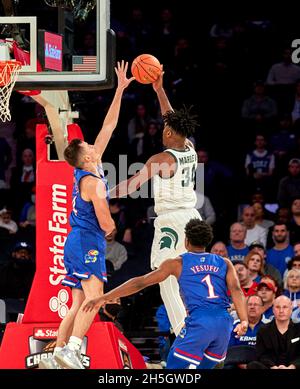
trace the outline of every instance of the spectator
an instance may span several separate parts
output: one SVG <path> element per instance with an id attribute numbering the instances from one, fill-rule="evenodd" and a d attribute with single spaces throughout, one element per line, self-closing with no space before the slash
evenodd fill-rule
<path id="1" fill-rule="evenodd" d="M 115 240 L 116 232 L 117 234 L 116 229 L 107 240 L 106 255 L 106 260 L 110 261 L 113 265 L 115 271 L 120 269 L 125 262 L 126 262 L 128 257 L 126 248 L 121 244 Z"/>
<path id="2" fill-rule="evenodd" d="M 12 161 L 12 154 L 11 149 L 5 138 L 1 137 L 0 138 L 0 189 L 5 189 L 8 187 L 6 179 L 6 171 Z"/>
<path id="3" fill-rule="evenodd" d="M 215 243 L 214 244 L 210 251 L 212 254 L 216 254 L 227 258 L 228 256 L 228 254 L 226 246 L 223 242 L 219 241 Z"/>
<path id="4" fill-rule="evenodd" d="M 216 220 L 216 214 L 214 209 L 211 203 L 209 198 L 201 193 L 196 191 L 197 201 L 195 208 L 197 209 L 201 216 L 204 221 L 210 225 L 214 224 Z"/>
<path id="5" fill-rule="evenodd" d="M 257 283 L 259 283 L 261 279 L 262 275 L 264 275 L 264 259 L 261 254 L 260 254 L 254 250 L 251 250 L 246 256 L 244 260 L 248 267 L 251 279 Z"/>
<path id="6" fill-rule="evenodd" d="M 123 328 L 120 322 L 119 321 L 119 317 L 121 314 L 122 310 L 121 299 L 117 298 L 113 300 L 112 299 L 109 303 L 105 303 L 103 307 L 100 308 L 99 312 L 100 320 L 103 322 L 113 322 L 117 329 L 122 333 L 124 332 Z"/>
<path id="7" fill-rule="evenodd" d="M 249 250 L 248 246 L 245 244 L 245 240 L 247 231 L 246 227 L 240 223 L 235 223 L 231 225 L 230 230 L 230 244 L 231 245 L 227 246 L 228 254 L 229 259 L 233 262 L 238 261 L 243 261 Z"/>
<path id="8" fill-rule="evenodd" d="M 146 133 L 146 129 L 149 124 L 149 123 L 154 120 L 148 114 L 145 105 L 141 103 L 136 106 L 136 112 L 134 116 L 130 120 L 128 124 L 128 134 L 129 144 L 131 144 L 132 143 L 134 139 L 142 139 Z"/>
<path id="9" fill-rule="evenodd" d="M 32 260 L 32 247 L 26 242 L 19 241 L 15 244 L 9 261 L 0 268 L 0 297 L 6 302 L 6 309 L 11 319 L 16 319 L 12 316 L 24 311 L 26 302 L 31 288 L 32 281 L 34 276 L 35 268 L 34 262 Z"/>
<path id="10" fill-rule="evenodd" d="M 291 317 L 293 321 L 293 322 L 298 323 L 300 322 L 300 269 L 294 268 L 292 268 L 292 269 L 288 271 L 284 278 L 284 288 L 283 295 L 289 297 L 292 302 L 293 311 Z"/>
<path id="11" fill-rule="evenodd" d="M 263 277 L 257 287 L 257 295 L 261 297 L 263 301 L 264 305 L 264 309 L 262 319 L 263 323 L 267 323 L 273 320 L 274 315 L 273 314 L 273 303 L 276 297 L 277 290 L 277 286 L 273 280 L 266 276 L 264 278 Z"/>
<path id="12" fill-rule="evenodd" d="M 278 296 L 274 302 L 274 313 L 275 319 L 270 323 L 260 328 L 257 334 L 257 341 L 256 346 L 257 356 L 257 360 L 249 363 L 247 367 L 249 369 L 300 369 L 300 342 L 295 340 L 300 338 L 300 323 L 295 323 L 291 322 L 292 306 L 291 300 L 285 296 Z"/>
<path id="13" fill-rule="evenodd" d="M 256 224 L 266 229 L 267 230 L 274 225 L 274 222 L 271 220 L 265 219 L 264 215 L 265 211 L 263 206 L 261 203 L 255 202 L 253 205 L 253 207 L 255 215 L 255 224 Z"/>
<path id="14" fill-rule="evenodd" d="M 34 227 L 35 229 L 36 223 L 36 209 L 35 204 L 36 194 L 36 190 L 35 185 L 32 189 L 32 192 L 30 201 L 26 203 L 25 204 L 21 212 L 19 224 L 21 228 Z"/>
<path id="15" fill-rule="evenodd" d="M 288 263 L 287 265 L 287 269 L 290 270 L 294 268 L 299 269 L 300 269 L 300 257 L 299 255 L 295 255 Z M 295 249 L 294 250 L 295 252 Z"/>
<path id="16" fill-rule="evenodd" d="M 242 118 L 258 123 L 266 122 L 266 120 L 274 118 L 277 114 L 277 109 L 276 102 L 270 97 L 265 95 L 265 86 L 263 81 L 259 80 L 254 85 L 254 94 L 249 98 L 244 101 L 242 108 Z"/>
<path id="17" fill-rule="evenodd" d="M 256 291 L 258 284 L 251 279 L 250 274 L 248 267 L 245 263 L 240 261 L 237 261 L 233 263 L 233 264 L 236 270 L 240 283 L 242 289 L 245 296 L 250 296 L 256 294 Z"/>
<path id="18" fill-rule="evenodd" d="M 267 234 L 267 230 L 255 224 L 255 215 L 254 208 L 251 206 L 247 206 L 243 209 L 242 218 L 243 224 L 246 228 L 247 230 L 246 234 L 245 243 L 249 246 L 252 242 L 257 241 L 259 241 L 263 243 L 264 247 L 266 246 Z"/>
<path id="19" fill-rule="evenodd" d="M 12 220 L 12 214 L 11 210 L 4 208 L 0 211 L 0 228 L 7 230 L 9 234 L 14 234 L 18 231 L 18 227 L 16 222 Z"/>
<path id="20" fill-rule="evenodd" d="M 275 244 L 273 248 L 272 248 L 267 251 L 267 262 L 273 266 L 278 269 L 282 277 L 283 277 L 285 271 L 287 267 L 287 264 L 293 256 L 293 247 L 289 243 L 289 233 L 287 225 L 283 224 L 276 223 L 273 228 L 272 234 L 273 240 Z"/>
<path id="21" fill-rule="evenodd" d="M 280 207 L 289 207 L 290 204 L 293 198 L 300 197 L 300 159 L 294 158 L 289 161 L 288 168 L 288 176 L 283 177 L 279 182 L 277 199 Z"/>
<path id="22" fill-rule="evenodd" d="M 279 63 L 274 64 L 270 69 L 268 74 L 266 83 L 269 85 L 291 85 L 295 83 L 300 77 L 300 67 L 292 63 L 291 58 L 291 48 L 286 48 L 283 53 L 283 61 Z"/>
<path id="23" fill-rule="evenodd" d="M 280 272 L 275 267 L 270 264 L 266 262 L 266 256 L 267 256 L 265 247 L 264 246 L 261 242 L 254 242 L 249 246 L 249 250 L 251 251 L 253 250 L 261 255 L 264 261 L 264 273 L 266 276 L 270 276 L 275 280 L 278 285 L 282 285 L 282 278 Z"/>
<path id="24" fill-rule="evenodd" d="M 271 179 L 272 179 L 275 166 L 275 158 L 274 154 L 266 149 L 266 139 L 264 135 L 258 134 L 255 139 L 255 149 L 251 153 L 247 154 L 245 164 L 246 173 L 249 181 L 250 189 L 253 193 L 253 190 L 262 192 L 266 198 L 270 197 L 270 184 L 272 183 Z"/>
<path id="25" fill-rule="evenodd" d="M 226 369 L 230 369 L 237 368 L 246 369 L 246 364 L 255 359 L 256 354 L 255 351 L 257 333 L 262 324 L 263 300 L 257 295 L 252 295 L 247 298 L 248 328 L 246 334 L 238 338 L 233 330 L 240 321 L 241 320 L 235 320 L 233 329 L 230 340 L 224 367 Z"/>
<path id="26" fill-rule="evenodd" d="M 295 256 L 300 256 L 300 242 L 296 242 L 293 247 Z M 300 261 L 300 258 L 299 259 Z"/>
<path id="27" fill-rule="evenodd" d="M 300 196 L 298 196 L 292 200 L 291 211 L 292 216 L 289 224 L 290 232 L 290 242 L 291 244 L 295 244 L 299 239 L 300 235 Z"/>
<path id="28" fill-rule="evenodd" d="M 115 223 L 117 231 L 117 234 L 115 238 L 118 242 L 122 243 L 123 241 L 127 243 L 131 243 L 132 241 L 132 233 L 131 228 L 129 228 L 126 212 L 126 208 L 122 205 L 119 199 L 114 198 L 109 200 L 109 207 L 111 215 Z"/>

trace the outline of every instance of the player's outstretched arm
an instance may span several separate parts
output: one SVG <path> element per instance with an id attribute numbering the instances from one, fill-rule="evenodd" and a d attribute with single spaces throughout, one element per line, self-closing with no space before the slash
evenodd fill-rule
<path id="1" fill-rule="evenodd" d="M 240 286 L 239 280 L 234 267 L 230 260 L 226 258 L 224 258 L 227 265 L 227 273 L 226 280 L 229 291 L 230 289 L 231 296 L 239 318 L 241 322 L 236 326 L 234 331 L 236 332 L 238 336 L 244 335 L 246 333 L 248 326 L 248 318 L 247 313 L 246 302 L 244 294 Z"/>
<path id="2" fill-rule="evenodd" d="M 163 78 L 164 72 L 162 71 L 160 75 L 156 81 L 152 84 L 153 86 L 154 91 L 158 94 L 157 95 L 159 102 L 162 115 L 169 111 L 173 111 L 173 109 L 171 105 L 163 87 Z M 161 64 L 162 70 L 163 68 Z"/>
<path id="3" fill-rule="evenodd" d="M 159 173 L 164 169 L 168 169 L 168 166 L 172 166 L 174 164 L 174 160 L 172 156 L 168 153 L 163 152 L 154 155 L 148 159 L 148 160 L 140 171 L 130 178 L 121 182 L 110 190 L 110 198 L 123 197 L 129 194 L 133 193 L 137 190 L 146 182 L 155 175 Z"/>
<path id="4" fill-rule="evenodd" d="M 116 298 L 119 298 L 131 295 L 147 287 L 161 282 L 165 280 L 169 275 L 173 275 L 177 276 L 178 270 L 178 263 L 177 259 L 172 259 L 164 261 L 159 268 L 145 275 L 137 277 L 131 279 L 105 294 L 101 297 L 90 300 L 83 306 L 83 311 L 87 312 L 94 310 L 92 309 L 98 310 L 105 303 Z"/>
<path id="5" fill-rule="evenodd" d="M 128 79 L 126 75 L 128 67 L 128 62 L 124 62 L 124 60 L 116 64 L 115 71 L 118 79 L 118 83 L 116 91 L 112 102 L 105 118 L 101 129 L 97 137 L 95 142 L 95 146 L 100 158 L 104 152 L 111 137 L 113 132 L 116 127 L 118 121 L 121 103 L 122 96 L 124 91 L 128 86 L 134 79 L 134 76 Z"/>

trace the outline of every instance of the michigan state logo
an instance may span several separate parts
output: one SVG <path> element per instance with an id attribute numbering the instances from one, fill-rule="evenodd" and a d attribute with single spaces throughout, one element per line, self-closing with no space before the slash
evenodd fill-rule
<path id="1" fill-rule="evenodd" d="M 164 227 L 160 229 L 163 236 L 161 238 L 159 243 L 160 247 L 160 251 L 161 250 L 165 248 L 172 248 L 176 249 L 176 248 L 178 241 L 178 235 L 176 231 L 168 227 Z"/>

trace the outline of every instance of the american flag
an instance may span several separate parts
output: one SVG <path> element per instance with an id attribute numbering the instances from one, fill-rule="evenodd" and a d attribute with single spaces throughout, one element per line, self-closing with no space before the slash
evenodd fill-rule
<path id="1" fill-rule="evenodd" d="M 72 70 L 75 72 L 96 72 L 97 70 L 97 57 L 95 56 L 73 56 L 72 59 Z"/>

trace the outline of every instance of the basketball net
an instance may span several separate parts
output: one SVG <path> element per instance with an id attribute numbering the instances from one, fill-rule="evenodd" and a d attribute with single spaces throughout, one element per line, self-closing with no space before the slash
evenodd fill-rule
<path id="1" fill-rule="evenodd" d="M 12 91 L 19 73 L 22 66 L 20 61 L 10 60 L 9 51 L 8 45 L 4 43 L 0 43 L 0 120 L 4 122 L 8 120 L 9 121 L 11 120 L 11 116 L 9 107 L 9 103 Z"/>

